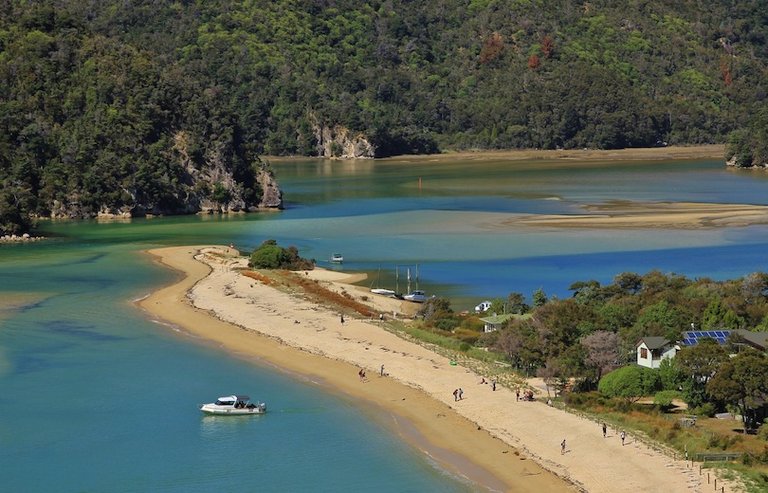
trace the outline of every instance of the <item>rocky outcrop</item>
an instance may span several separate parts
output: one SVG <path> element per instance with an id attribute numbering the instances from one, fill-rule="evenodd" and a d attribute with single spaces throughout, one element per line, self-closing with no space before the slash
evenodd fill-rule
<path id="1" fill-rule="evenodd" d="M 254 162 L 236 169 L 232 162 L 234 153 L 227 142 L 210 142 L 200 158 L 193 159 L 191 149 L 191 137 L 186 131 L 180 131 L 173 135 L 172 154 L 175 158 L 174 175 L 166 179 L 172 184 L 165 184 L 164 195 L 160 196 L 135 188 L 122 188 L 120 192 L 121 198 L 117 203 L 85 205 L 78 192 L 73 192 L 64 200 L 56 200 L 50 206 L 50 217 L 55 218 L 125 218 L 146 216 L 200 213 L 235 213 L 268 209 L 281 209 L 283 205 L 282 193 L 268 164 L 258 159 Z"/>
<path id="2" fill-rule="evenodd" d="M 283 205 L 282 192 L 271 170 L 266 167 L 261 167 L 257 176 L 257 182 L 262 192 L 261 196 L 261 200 L 257 205 L 257 209 L 282 209 Z"/>
<path id="3" fill-rule="evenodd" d="M 27 233 L 19 235 L 13 234 L 0 236 L 0 243 L 13 243 L 32 242 L 41 240 L 45 238 L 41 236 L 32 236 Z"/>
<path id="4" fill-rule="evenodd" d="M 739 163 L 736 155 L 734 155 L 726 161 L 726 166 L 731 167 L 736 167 L 744 169 L 768 169 L 768 161 L 760 164 L 752 164 L 748 166 L 744 166 Z"/>
<path id="5" fill-rule="evenodd" d="M 354 133 L 347 128 L 339 125 L 331 126 L 320 124 L 315 115 L 310 112 L 309 119 L 315 138 L 317 155 L 321 157 L 340 159 L 370 159 L 375 157 L 376 148 L 367 138 L 364 134 L 360 132 Z"/>

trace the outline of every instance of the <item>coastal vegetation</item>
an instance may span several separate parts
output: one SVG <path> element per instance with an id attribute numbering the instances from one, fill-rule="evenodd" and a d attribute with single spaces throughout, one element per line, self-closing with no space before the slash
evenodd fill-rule
<path id="1" fill-rule="evenodd" d="M 540 290 L 535 293 L 533 306 L 528 306 L 517 292 L 491 303 L 495 312 L 519 313 L 523 307 L 527 315 L 510 317 L 502 329 L 485 334 L 475 321 L 484 315 L 454 313 L 447 300 L 429 299 L 419 314 L 421 331 L 453 339 L 453 344 L 444 341 L 441 345 L 469 356 L 476 348 L 486 348 L 503 366 L 495 368 L 493 375 L 513 372 L 525 376 L 538 375 L 558 396 L 555 404 L 612 423 L 615 427 L 632 429 L 653 440 L 668 444 L 680 453 L 702 454 L 728 451 L 741 464 L 729 466 L 745 474 L 755 492 L 768 485 L 768 356 L 746 345 L 740 336 L 733 332 L 724 345 L 704 337 L 695 346 L 683 347 L 673 359 L 664 359 L 658 370 L 636 366 L 636 344 L 641 337 L 656 336 L 678 342 L 686 329 L 767 331 L 768 312 L 768 274 L 757 272 L 736 280 L 689 279 L 679 275 L 653 271 L 643 275 L 627 272 L 618 275 L 606 286 L 592 280 L 572 283 L 570 298 L 548 297 Z M 715 413 L 730 413 L 741 418 L 741 427 L 732 420 L 715 420 Z"/>
<path id="2" fill-rule="evenodd" d="M 279 246 L 275 240 L 270 239 L 265 241 L 251 253 L 248 264 L 251 267 L 257 269 L 280 269 L 296 271 L 297 270 L 310 270 L 314 269 L 315 261 L 303 258 L 299 255 L 298 250 L 295 246 L 290 246 L 286 248 Z"/>
<path id="3" fill-rule="evenodd" d="M 72 0 L 13 1 L 0 5 L 0 232 L 19 233 L 30 229 L 30 217 L 193 212 L 206 209 L 245 210 L 259 204 L 263 186 L 255 179 L 260 155 L 385 156 L 452 149 L 585 148 L 607 149 L 675 144 L 725 143 L 731 132 L 732 154 L 740 165 L 762 162 L 765 156 L 766 26 L 762 5 L 752 2 L 590 2 L 586 3 L 495 0 L 409 2 L 389 0 L 362 3 L 349 1 L 160 2 L 107 0 L 90 4 Z"/>

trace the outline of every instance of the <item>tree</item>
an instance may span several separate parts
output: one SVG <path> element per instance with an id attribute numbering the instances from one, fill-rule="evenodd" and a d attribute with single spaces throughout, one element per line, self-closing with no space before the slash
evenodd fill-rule
<path id="1" fill-rule="evenodd" d="M 513 320 L 507 328 L 501 330 L 498 338 L 496 344 L 497 349 L 506 354 L 514 366 L 527 372 L 531 369 L 543 365 L 544 359 L 541 340 L 532 324 L 528 321 L 523 321 Z"/>
<path id="2" fill-rule="evenodd" d="M 297 247 L 291 246 L 287 248 L 280 247 L 275 240 L 270 239 L 263 242 L 251 255 L 249 261 L 249 266 L 254 268 L 271 269 L 306 270 L 310 270 L 314 268 L 314 261 L 305 259 L 299 256 Z"/>
<path id="3" fill-rule="evenodd" d="M 745 430 L 754 429 L 762 422 L 758 417 L 758 409 L 765 406 L 768 401 L 768 357 L 761 353 L 751 350 L 739 354 L 735 357 L 723 363 L 705 387 L 710 396 L 727 404 L 735 404 L 738 408 L 742 417 Z"/>
<path id="4" fill-rule="evenodd" d="M 612 332 L 600 330 L 581 338 L 580 344 L 586 351 L 585 363 L 594 371 L 595 377 L 595 381 L 599 381 L 602 375 L 615 369 L 619 364 L 619 345 L 620 343 L 618 335 Z"/>
<path id="5" fill-rule="evenodd" d="M 694 346 L 684 348 L 676 354 L 677 366 L 685 376 L 684 391 L 686 402 L 692 407 L 697 407 L 706 402 L 706 385 L 715 373 L 728 358 L 727 351 L 713 339 L 703 338 Z"/>
<path id="6" fill-rule="evenodd" d="M 710 302 L 702 316 L 702 330 L 733 330 L 741 328 L 744 324 L 744 319 L 736 314 L 735 312 L 723 304 L 721 300 L 717 299 Z"/>
<path id="7" fill-rule="evenodd" d="M 639 292 L 642 288 L 643 282 L 642 277 L 635 273 L 625 272 L 614 277 L 614 284 L 618 286 L 622 290 L 627 293 L 632 294 Z"/>
<path id="8" fill-rule="evenodd" d="M 685 380 L 685 376 L 679 367 L 677 358 L 663 358 L 659 366 L 658 371 L 661 381 L 662 390 L 679 391 Z"/>
<path id="9" fill-rule="evenodd" d="M 517 292 L 513 292 L 508 295 L 507 301 L 508 309 L 508 313 L 519 314 L 523 314 L 529 311 L 530 307 L 525 303 L 525 298 L 523 294 Z"/>
<path id="10" fill-rule="evenodd" d="M 634 403 L 642 397 L 653 394 L 659 389 L 660 381 L 658 374 L 652 369 L 636 365 L 632 365 L 617 369 L 605 375 L 600 381 L 598 385 L 598 392 L 609 397 L 615 397 L 623 399 L 628 403 Z"/>
<path id="11" fill-rule="evenodd" d="M 683 327 L 685 327 L 690 317 L 677 307 L 664 300 L 663 300 L 641 310 L 635 324 L 635 329 L 643 335 L 650 336 L 663 336 L 672 340 L 677 340 Z"/>
<path id="12" fill-rule="evenodd" d="M 547 303 L 548 299 L 545 293 L 541 287 L 534 292 L 532 296 L 533 302 L 534 307 L 538 307 L 542 306 Z"/>

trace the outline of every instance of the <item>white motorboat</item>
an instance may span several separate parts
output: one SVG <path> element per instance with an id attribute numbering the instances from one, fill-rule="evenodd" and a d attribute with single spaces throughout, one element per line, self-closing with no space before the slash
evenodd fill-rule
<path id="1" fill-rule="evenodd" d="M 336 263 L 338 264 L 343 263 L 344 259 L 342 254 L 338 253 L 333 253 L 330 259 L 331 264 L 332 263 Z"/>
<path id="2" fill-rule="evenodd" d="M 230 395 L 228 396 L 220 397 L 213 403 L 203 404 L 200 409 L 203 413 L 214 415 L 247 415 L 262 414 L 266 413 L 266 404 L 261 402 L 252 403 L 249 396 L 245 395 Z"/>
<path id="3" fill-rule="evenodd" d="M 424 303 L 427 299 L 425 292 L 421 290 L 415 290 L 405 295 L 402 298 L 408 301 L 419 303 Z"/>

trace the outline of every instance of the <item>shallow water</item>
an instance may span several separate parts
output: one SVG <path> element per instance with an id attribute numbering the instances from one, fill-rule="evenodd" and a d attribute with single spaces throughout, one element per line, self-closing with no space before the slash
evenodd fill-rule
<path id="1" fill-rule="evenodd" d="M 406 290 L 407 274 L 429 293 L 450 297 L 457 309 L 469 308 L 482 299 L 543 288 L 548 295 L 568 296 L 571 282 L 590 279 L 608 282 L 619 272 L 657 269 L 695 277 L 732 278 L 765 268 L 768 228 L 761 226 L 712 230 L 539 230 L 495 227 L 496 219 L 507 213 L 577 213 L 580 205 L 614 200 L 711 202 L 766 204 L 768 182 L 763 174 L 731 172 L 715 161 L 596 164 L 582 169 L 569 162 L 452 162 L 364 161 L 353 163 L 306 161 L 274 165 L 287 199 L 286 211 L 230 217 L 175 217 L 98 224 L 91 222 L 45 224 L 44 231 L 52 240 L 24 245 L 0 245 L 0 296 L 14 300 L 12 307 L 0 306 L 0 477 L 8 491 L 210 491 L 217 488 L 276 491 L 465 491 L 475 489 L 435 468 L 422 454 L 393 439 L 382 419 L 313 384 L 248 361 L 241 361 L 149 321 L 130 303 L 175 276 L 153 265 L 139 251 L 154 246 L 230 242 L 246 252 L 270 237 L 295 246 L 325 267 L 331 252 L 342 252 L 346 263 L 333 269 L 369 271 L 370 282 Z M 197 404 L 236 391 L 269 401 L 270 413 L 263 417 L 229 420 L 201 417 Z"/>

